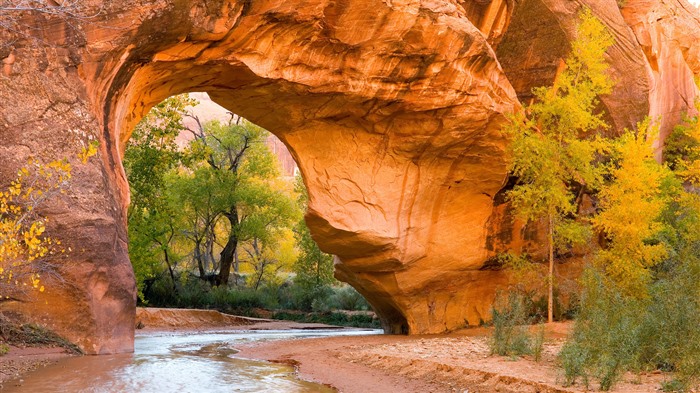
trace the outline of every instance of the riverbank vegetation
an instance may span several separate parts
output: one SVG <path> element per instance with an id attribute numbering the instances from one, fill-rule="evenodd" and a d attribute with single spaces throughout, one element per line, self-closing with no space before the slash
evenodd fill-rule
<path id="1" fill-rule="evenodd" d="M 372 318 L 369 305 L 354 289 L 335 280 L 333 276 L 333 257 L 321 251 L 313 240 L 303 218 L 308 198 L 303 182 L 298 175 L 280 173 L 278 161 L 266 144 L 271 136 L 267 131 L 233 114 L 225 121 L 203 122 L 190 111 L 198 102 L 186 95 L 170 98 L 155 107 L 136 127 L 127 147 L 124 163 L 131 189 L 131 202 L 128 212 L 130 255 L 137 281 L 140 304 L 161 307 L 210 308 L 226 312 L 252 316 L 275 316 L 279 318 L 378 327 L 378 321 Z M 364 317 L 333 312 L 337 310 L 365 311 Z"/>
<path id="2" fill-rule="evenodd" d="M 7 353 L 10 345 L 24 347 L 58 347 L 63 348 L 68 352 L 74 354 L 82 354 L 82 352 L 77 346 L 53 332 L 43 327 L 31 323 L 27 323 L 18 316 L 13 313 L 0 313 L 0 339 L 2 339 L 2 344 L 0 344 L 0 356 Z"/>
<path id="3" fill-rule="evenodd" d="M 619 135 L 610 135 L 598 98 L 610 92 L 612 81 L 608 75 L 604 54 L 613 41 L 601 22 L 584 9 L 566 69 L 559 74 L 553 86 L 535 90 L 536 102 L 512 118 L 504 133 L 511 138 L 512 172 L 519 180 L 508 195 L 516 215 L 545 233 L 548 259 L 548 319 L 552 322 L 553 267 L 555 260 L 570 257 L 572 247 L 577 247 L 578 258 L 587 263 L 580 284 L 574 330 L 559 356 L 565 385 L 581 383 L 587 388 L 595 383 L 602 390 L 610 390 L 625 372 L 665 371 L 671 376 L 662 385 L 663 391 L 687 391 L 700 383 L 700 254 L 700 128 L 697 114 L 687 116 L 667 139 L 662 162 L 658 160 L 653 144 L 659 137 L 655 119 L 648 119 Z M 493 308 L 495 330 L 492 347 L 499 354 L 528 354 L 531 336 L 516 326 L 528 322 L 517 298 L 512 296 L 507 304 Z M 584 197 L 589 199 L 589 208 L 582 208 Z"/>
<path id="4" fill-rule="evenodd" d="M 47 233 L 48 220 L 41 212 L 53 199 L 69 190 L 73 166 L 68 158 L 46 162 L 36 157 L 30 156 L 23 167 L 18 170 L 14 178 L 5 189 L 0 189 L 0 302 L 26 301 L 34 295 L 45 291 L 44 279 L 50 277 L 60 281 L 60 274 L 56 268 L 56 257 L 70 252 L 59 239 Z M 82 148 L 73 160 L 84 164 L 97 153 L 97 142 L 81 140 Z"/>

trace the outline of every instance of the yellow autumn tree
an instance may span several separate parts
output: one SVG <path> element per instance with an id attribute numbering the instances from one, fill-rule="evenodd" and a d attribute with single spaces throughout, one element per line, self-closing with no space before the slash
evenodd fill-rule
<path id="1" fill-rule="evenodd" d="M 532 90 L 537 100 L 523 111 L 514 114 L 502 132 L 510 139 L 509 152 L 512 158 L 509 172 L 518 178 L 518 184 L 507 194 L 516 216 L 529 223 L 543 222 L 546 229 L 546 245 L 548 252 L 548 321 L 553 322 L 554 306 L 554 264 L 556 252 L 571 245 L 587 242 L 589 231 L 581 221 L 576 220 L 578 205 L 576 195 L 583 190 L 596 190 L 602 183 L 602 172 L 597 164 L 598 153 L 606 143 L 596 136 L 599 130 L 607 128 L 602 112 L 597 109 L 600 96 L 611 92 L 613 83 L 607 74 L 606 51 L 615 41 L 601 21 L 596 18 L 587 7 L 580 12 L 576 39 L 572 44 L 572 50 L 566 61 L 566 67 L 557 77 L 552 87 L 543 87 Z"/>
<path id="2" fill-rule="evenodd" d="M 667 254 L 663 243 L 653 241 L 654 237 L 663 229 L 659 217 L 667 202 L 662 189 L 663 179 L 670 175 L 667 168 L 656 162 L 653 155 L 653 136 L 658 134 L 658 129 L 650 126 L 649 119 L 638 124 L 636 130 L 628 130 L 619 138 L 614 141 L 612 150 L 613 162 L 610 172 L 613 181 L 602 189 L 599 194 L 601 211 L 593 220 L 594 227 L 604 234 L 608 241 L 608 245 L 597 253 L 597 262 L 626 295 L 644 297 L 651 277 L 650 268 L 660 262 Z"/>
<path id="3" fill-rule="evenodd" d="M 53 254 L 63 252 L 60 241 L 46 234 L 48 219 L 39 214 L 38 209 L 54 196 L 65 192 L 71 179 L 72 165 L 66 160 L 57 160 L 46 163 L 31 157 L 25 166 L 20 169 L 7 188 L 0 191 L 0 300 L 21 299 L 33 290 L 43 292 L 42 275 L 52 270 L 46 258 Z M 89 144 L 78 154 L 78 158 L 84 163 L 97 152 L 97 144 L 94 142 Z"/>

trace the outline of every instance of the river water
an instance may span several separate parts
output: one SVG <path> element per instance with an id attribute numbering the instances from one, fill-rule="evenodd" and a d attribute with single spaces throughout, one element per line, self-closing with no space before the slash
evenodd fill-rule
<path id="1" fill-rule="evenodd" d="M 339 330 L 307 330 L 177 333 L 154 333 L 135 336 L 135 353 L 116 355 L 75 357 L 62 360 L 55 364 L 25 375 L 21 381 L 9 381 L 1 392 L 97 392 L 154 392 L 204 392 L 208 393 L 229 392 L 332 392 L 333 390 L 325 386 L 296 379 L 292 367 L 265 362 L 236 358 L 235 346 L 252 341 L 283 339 L 297 339 L 346 335 L 364 335 L 382 333 L 377 330 Z"/>

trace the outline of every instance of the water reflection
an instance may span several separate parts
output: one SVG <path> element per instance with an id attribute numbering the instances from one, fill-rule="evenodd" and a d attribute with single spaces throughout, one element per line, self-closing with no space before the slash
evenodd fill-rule
<path id="1" fill-rule="evenodd" d="M 374 334 L 380 332 L 369 330 L 325 330 L 321 331 L 278 331 L 199 333 L 195 334 L 176 333 L 141 335 L 136 337 L 134 354 L 106 356 L 88 356 L 63 360 L 56 364 L 36 371 L 25 376 L 20 386 L 16 380 L 5 384 L 2 392 L 204 392 L 333 392 L 325 386 L 298 380 L 294 377 L 293 368 L 282 365 L 236 358 L 234 347 L 244 342 L 274 339 Z"/>

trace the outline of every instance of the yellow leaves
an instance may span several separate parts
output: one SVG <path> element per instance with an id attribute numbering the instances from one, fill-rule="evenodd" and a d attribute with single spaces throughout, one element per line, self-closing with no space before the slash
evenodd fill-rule
<path id="1" fill-rule="evenodd" d="M 40 216 L 37 208 L 50 198 L 66 190 L 71 177 L 72 165 L 66 160 L 55 160 L 45 164 L 30 156 L 26 165 L 17 171 L 17 176 L 5 190 L 0 190 L 0 297 L 11 298 L 29 289 L 41 292 L 46 291 L 35 269 L 42 264 L 47 255 L 54 254 L 54 247 L 60 243 L 46 235 L 48 219 Z M 85 156 L 94 155 L 93 151 L 86 151 Z"/>
<path id="2" fill-rule="evenodd" d="M 8 192 L 10 197 L 16 196 L 20 196 L 22 187 L 21 183 L 17 182 L 12 182 L 9 188 L 8 187 Z"/>
<path id="3" fill-rule="evenodd" d="M 97 149 L 99 145 L 99 142 L 95 140 L 96 141 L 92 141 L 86 146 L 78 153 L 78 157 L 81 161 L 83 164 L 87 163 L 88 159 L 93 156 L 97 154 Z"/>
<path id="4" fill-rule="evenodd" d="M 652 241 L 663 228 L 659 216 L 667 202 L 661 188 L 663 180 L 669 175 L 667 169 L 655 161 L 651 142 L 653 138 L 648 138 L 649 120 L 639 123 L 636 131 L 628 131 L 613 144 L 613 155 L 614 165 L 610 171 L 613 181 L 600 192 L 600 206 L 602 210 L 592 221 L 595 228 L 604 233 L 609 241 L 607 249 L 598 252 L 597 261 L 614 281 L 629 295 L 644 297 L 646 284 L 650 277 L 648 269 L 661 261 L 666 255 L 666 250 L 663 244 Z"/>

